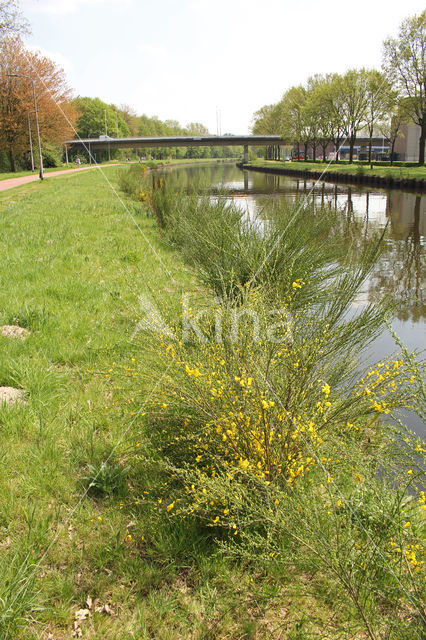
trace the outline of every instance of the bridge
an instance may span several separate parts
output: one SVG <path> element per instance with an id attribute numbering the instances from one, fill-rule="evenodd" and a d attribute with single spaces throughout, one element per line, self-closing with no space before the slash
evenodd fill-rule
<path id="1" fill-rule="evenodd" d="M 81 138 L 70 140 L 64 142 L 66 155 L 69 147 L 76 148 L 81 148 L 88 151 L 91 160 L 93 150 L 105 150 L 129 148 L 133 149 L 137 149 L 157 147 L 188 147 L 211 146 L 244 146 L 244 162 L 248 163 L 248 147 L 251 146 L 257 147 L 262 146 L 279 146 L 285 144 L 284 140 L 281 136 L 273 135 L 262 136 L 258 135 L 234 136 L 235 135 L 215 136 L 210 136 L 138 137 L 126 138 L 114 138 L 106 136 L 101 136 L 98 138 Z"/>

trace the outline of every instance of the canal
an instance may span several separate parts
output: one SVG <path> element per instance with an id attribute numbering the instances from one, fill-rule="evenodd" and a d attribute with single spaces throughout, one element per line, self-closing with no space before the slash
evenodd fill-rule
<path id="1" fill-rule="evenodd" d="M 252 217 L 261 213 L 266 200 L 271 198 L 284 198 L 294 201 L 299 198 L 315 204 L 318 208 L 329 207 L 339 211 L 342 218 L 340 230 L 343 240 L 361 252 L 366 242 L 374 237 L 378 238 L 386 227 L 381 255 L 356 302 L 357 305 L 374 303 L 388 296 L 395 302 L 395 313 L 392 324 L 396 333 L 410 351 L 424 349 L 426 330 L 426 311 L 425 280 L 426 264 L 424 248 L 426 241 L 426 195 L 397 190 L 382 190 L 322 182 L 316 183 L 298 178 L 252 172 L 244 172 L 231 163 L 176 167 L 167 171 L 169 179 L 184 187 L 196 184 L 210 185 L 212 189 L 225 188 L 233 200 Z M 367 358 L 369 364 L 382 360 L 398 350 L 389 331 L 385 331 L 373 344 Z M 411 425 L 419 432 L 423 429 L 416 419 Z"/>

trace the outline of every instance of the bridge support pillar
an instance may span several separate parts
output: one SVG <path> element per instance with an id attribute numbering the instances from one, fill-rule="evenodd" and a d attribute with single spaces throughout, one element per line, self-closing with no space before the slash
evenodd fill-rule
<path id="1" fill-rule="evenodd" d="M 243 160 L 244 164 L 247 164 L 249 160 L 248 147 L 248 145 L 244 145 L 244 153 Z"/>

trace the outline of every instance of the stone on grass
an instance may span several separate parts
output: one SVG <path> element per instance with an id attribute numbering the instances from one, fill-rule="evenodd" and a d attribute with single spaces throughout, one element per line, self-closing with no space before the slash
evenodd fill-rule
<path id="1" fill-rule="evenodd" d="M 0 387 L 0 406 L 7 404 L 11 404 L 23 401 L 25 394 L 25 390 L 18 389 L 11 387 Z"/>
<path id="2" fill-rule="evenodd" d="M 21 327 L 16 325 L 4 325 L 0 327 L 0 335 L 9 338 L 17 338 L 23 340 L 27 338 L 30 333 L 27 329 Z"/>

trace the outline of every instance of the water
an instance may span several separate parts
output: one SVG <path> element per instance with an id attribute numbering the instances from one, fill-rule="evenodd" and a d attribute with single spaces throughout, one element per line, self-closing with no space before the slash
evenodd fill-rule
<path id="1" fill-rule="evenodd" d="M 397 305 L 392 327 L 409 350 L 424 350 L 426 331 L 426 299 L 424 286 L 426 269 L 425 251 L 426 237 L 426 195 L 396 190 L 383 190 L 320 182 L 316 184 L 311 181 L 284 176 L 241 171 L 234 164 L 212 164 L 177 168 L 168 171 L 168 179 L 174 180 L 182 186 L 194 185 L 198 180 L 215 188 L 223 186 L 230 191 L 232 197 L 252 218 L 261 211 L 267 199 L 274 198 L 294 199 L 301 196 L 320 206 L 330 207 L 340 211 L 342 218 L 341 233 L 347 242 L 356 245 L 361 252 L 367 240 L 373 237 L 379 237 L 386 227 L 383 251 L 357 300 L 357 304 L 373 303 L 385 296 L 389 296 Z M 387 357 L 398 350 L 390 333 L 386 330 L 373 344 L 366 363 L 372 364 Z M 417 432 L 421 432 L 422 427 L 418 420 L 410 420 L 411 425 Z"/>

